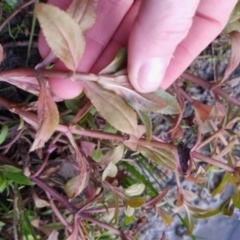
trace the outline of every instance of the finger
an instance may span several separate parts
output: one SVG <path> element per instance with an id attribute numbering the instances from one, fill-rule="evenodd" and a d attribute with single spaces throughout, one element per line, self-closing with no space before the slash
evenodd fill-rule
<path id="1" fill-rule="evenodd" d="M 100 56 L 95 63 L 92 69 L 92 72 L 96 72 L 96 73 L 100 71 L 108 65 L 114 58 L 117 52 L 122 48 L 127 46 L 130 31 L 132 27 L 133 22 L 136 17 L 137 14 L 140 6 L 140 0 L 136 0 L 133 4 L 125 16 L 115 33 L 111 40 Z"/>
<path id="2" fill-rule="evenodd" d="M 213 41 L 222 30 L 225 26 L 232 11 L 234 7 L 238 0 L 221 0 L 213 1 L 205 0 L 200 3 L 196 15 L 194 18 L 192 27 L 189 32 L 187 37 L 182 41 L 176 50 L 169 66 L 165 75 L 164 80 L 161 85 L 161 88 L 165 89 L 169 87 L 183 72 L 210 42 Z"/>
<path id="3" fill-rule="evenodd" d="M 163 79 L 166 70 L 172 56 L 177 46 L 186 36 L 192 24 L 192 20 L 195 14 L 199 1 L 200 0 L 185 0 L 181 1 L 181 5 L 177 0 L 164 0 L 160 1 L 150 0 L 142 0 L 138 15 L 135 21 L 129 37 L 128 68 L 128 74 L 131 82 L 135 89 L 141 92 L 148 92 L 156 90 Z"/>

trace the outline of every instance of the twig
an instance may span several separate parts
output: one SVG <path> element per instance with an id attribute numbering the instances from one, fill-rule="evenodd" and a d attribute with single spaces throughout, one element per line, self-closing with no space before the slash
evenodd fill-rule
<path id="1" fill-rule="evenodd" d="M 36 1 L 34 0 L 29 0 L 31 1 L 27 2 L 21 6 L 12 13 L 0 26 L 0 32 L 1 32 L 5 25 L 14 17 L 23 9 L 32 4 Z"/>
<path id="2" fill-rule="evenodd" d="M 200 86 L 206 89 L 211 90 L 211 88 L 212 84 L 192 74 L 186 72 L 182 74 L 182 77 L 190 81 L 195 84 Z M 218 87 L 217 87 L 212 90 L 215 94 L 220 96 L 225 99 L 237 106 L 240 106 L 240 100 L 231 96 L 227 93 Z"/>
<path id="3" fill-rule="evenodd" d="M 234 168 L 224 163 L 207 156 L 206 156 L 194 151 L 194 152 L 191 153 L 193 157 L 200 160 L 208 163 L 223 169 L 229 172 L 234 172 Z"/>
<path id="4" fill-rule="evenodd" d="M 118 229 L 115 228 L 110 225 L 109 225 L 94 218 L 86 214 L 81 213 L 80 215 L 81 217 L 82 218 L 96 224 L 101 227 L 106 229 L 112 232 L 113 233 L 118 235 L 121 236 L 123 235 L 123 232 Z"/>
<path id="5" fill-rule="evenodd" d="M 81 104 L 83 107 L 79 109 L 79 110 L 75 116 L 70 122 L 69 125 L 71 126 L 76 124 L 84 115 L 88 113 L 88 112 L 92 107 L 92 103 L 88 100 L 90 99 L 85 98 L 85 102 L 84 100 L 82 104 Z"/>
<path id="6" fill-rule="evenodd" d="M 68 228 L 70 227 L 59 211 L 56 206 L 53 199 L 52 200 L 50 194 L 47 194 L 50 204 L 51 207 L 56 216 L 63 225 L 64 226 Z"/>
<path id="7" fill-rule="evenodd" d="M 58 140 L 62 135 L 62 133 L 58 133 L 58 135 L 51 141 L 50 146 L 45 157 L 43 162 L 40 167 L 32 176 L 32 177 L 36 177 L 39 176 L 45 167 L 49 159 L 50 154 L 55 150 L 55 148 L 51 148 L 51 147 L 54 143 L 58 141 Z"/>
<path id="8" fill-rule="evenodd" d="M 17 167 L 19 167 L 19 165 L 11 160 L 7 157 L 1 154 L 0 155 L 0 162 L 4 164 L 11 165 Z"/>

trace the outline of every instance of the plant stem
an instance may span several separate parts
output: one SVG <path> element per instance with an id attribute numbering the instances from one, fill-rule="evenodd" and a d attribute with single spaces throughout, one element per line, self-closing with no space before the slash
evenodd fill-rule
<path id="1" fill-rule="evenodd" d="M 121 236 L 123 235 L 123 232 L 113 227 L 112 226 L 98 220 L 92 217 L 87 214 L 85 214 L 81 213 L 80 216 L 82 218 L 96 224 L 101 227 L 106 229 L 112 232 L 113 233 L 118 235 Z"/>
<path id="2" fill-rule="evenodd" d="M 234 168 L 229 166 L 228 165 L 224 163 L 207 156 L 206 156 L 194 151 L 194 152 L 190 153 L 192 154 L 192 157 L 196 158 L 202 161 L 206 162 L 210 164 L 218 167 L 230 172 L 234 172 Z"/>
<path id="3" fill-rule="evenodd" d="M 212 90 L 215 94 L 220 96 L 226 100 L 227 100 L 237 106 L 240 106 L 240 100 L 231 96 L 227 93 L 218 87 L 211 89 L 212 84 L 194 75 L 187 72 L 184 72 L 182 75 L 182 77 L 192 82 L 193 83 L 202 87 L 209 90 Z"/>

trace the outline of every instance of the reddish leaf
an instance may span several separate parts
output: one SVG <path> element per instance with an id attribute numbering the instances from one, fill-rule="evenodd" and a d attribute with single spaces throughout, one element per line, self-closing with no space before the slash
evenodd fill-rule
<path id="1" fill-rule="evenodd" d="M 214 106 L 205 105 L 207 104 L 202 104 L 202 103 L 198 101 L 194 101 L 192 104 L 193 109 L 194 108 L 197 120 L 199 120 L 204 123 L 208 118 L 210 114 L 213 107 Z"/>
<path id="2" fill-rule="evenodd" d="M 59 121 L 59 114 L 56 103 L 54 101 L 51 95 L 46 87 L 44 80 L 39 76 L 38 79 L 40 87 L 40 91 L 38 101 L 38 110 L 37 108 L 38 116 L 38 125 L 37 134 L 33 144 L 30 150 L 31 151 L 33 151 L 44 146 L 45 142 L 48 141 L 56 129 L 58 125 Z"/>
<path id="3" fill-rule="evenodd" d="M 157 205 L 166 195 L 170 189 L 169 187 L 168 187 L 164 189 L 159 195 L 145 203 L 144 206 L 144 207 L 148 207 Z"/>
<path id="4" fill-rule="evenodd" d="M 81 144 L 82 150 L 86 157 L 89 156 L 91 156 L 93 153 L 96 146 L 96 144 L 86 141 L 81 141 Z"/>

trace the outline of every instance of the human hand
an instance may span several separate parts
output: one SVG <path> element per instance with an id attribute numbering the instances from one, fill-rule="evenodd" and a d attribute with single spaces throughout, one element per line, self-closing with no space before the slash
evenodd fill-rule
<path id="1" fill-rule="evenodd" d="M 85 35 L 86 39 L 86 48 L 82 59 L 78 66 L 77 71 L 97 73 L 111 62 L 118 50 L 124 46 L 128 46 L 128 75 L 131 83 L 138 92 L 148 92 L 156 90 L 159 86 L 164 89 L 168 88 L 181 74 L 210 42 L 219 34 L 226 24 L 237 0 L 182 0 L 181 2 L 174 0 L 99 0 L 97 11 L 97 17 L 95 26 Z M 76 97 L 81 93 L 82 89 L 81 83 L 73 82 L 69 79 L 50 79 L 49 82 L 53 92 L 58 96 L 64 99 Z M 47 56 L 49 49 L 43 36 L 40 33 L 39 42 L 39 51 L 43 58 Z M 50 3 L 66 10 L 72 0 L 49 0 Z M 67 68 L 59 61 L 54 65 L 55 69 L 62 70 Z"/>

